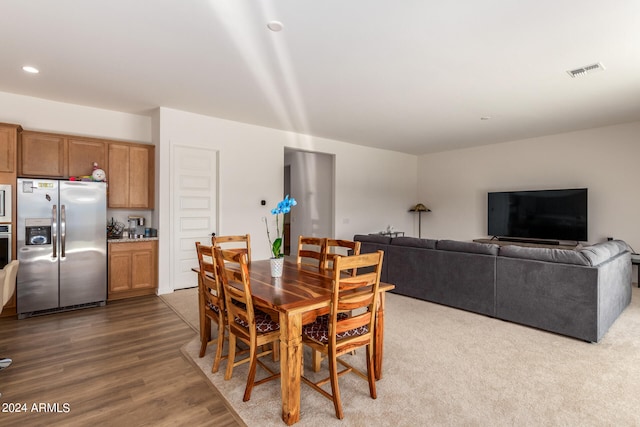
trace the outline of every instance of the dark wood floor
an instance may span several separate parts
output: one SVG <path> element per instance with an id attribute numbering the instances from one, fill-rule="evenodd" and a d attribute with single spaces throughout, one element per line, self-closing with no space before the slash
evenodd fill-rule
<path id="1" fill-rule="evenodd" d="M 0 356 L 13 358 L 13 365 L 0 372 L 0 425 L 5 426 L 156 426 L 174 425 L 206 426 L 243 426 L 228 409 L 217 391 L 180 351 L 181 347 L 196 335 L 157 295 L 113 302 L 106 306 L 19 320 L 12 318 L 0 318 Z"/>

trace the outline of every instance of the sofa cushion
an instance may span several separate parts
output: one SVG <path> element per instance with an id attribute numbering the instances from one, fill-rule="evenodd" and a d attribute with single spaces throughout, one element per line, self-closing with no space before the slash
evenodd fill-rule
<path id="1" fill-rule="evenodd" d="M 392 239 L 391 244 L 397 246 L 404 246 L 420 248 L 431 249 L 436 249 L 436 240 L 430 239 L 426 239 L 411 237 L 397 237 Z"/>
<path id="2" fill-rule="evenodd" d="M 582 248 L 579 252 L 586 258 L 587 258 L 592 266 L 597 266 L 621 253 L 629 251 L 629 248 L 625 241 L 618 240 L 614 240 L 600 243 Z"/>
<path id="3" fill-rule="evenodd" d="M 391 237 L 385 236 L 378 234 L 373 234 L 363 235 L 359 234 L 354 236 L 354 241 L 366 242 L 375 243 L 386 244 L 390 244 L 391 240 Z"/>
<path id="4" fill-rule="evenodd" d="M 564 249 L 556 249 L 532 247 L 523 247 L 515 245 L 507 245 L 501 247 L 498 255 L 511 258 L 517 258 L 551 262 L 568 264 L 590 266 L 590 260 L 579 251 L 570 250 Z"/>
<path id="5" fill-rule="evenodd" d="M 436 244 L 436 248 L 439 250 L 444 250 L 448 251 L 472 253 L 490 255 L 497 255 L 499 250 L 499 246 L 494 244 L 489 244 L 483 243 L 448 240 L 439 240 Z"/>

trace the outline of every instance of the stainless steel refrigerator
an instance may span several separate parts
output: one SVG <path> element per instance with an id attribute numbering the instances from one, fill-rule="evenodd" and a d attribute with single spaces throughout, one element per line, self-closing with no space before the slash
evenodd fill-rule
<path id="1" fill-rule="evenodd" d="M 95 182 L 19 178 L 17 183 L 17 257 L 20 263 L 17 281 L 17 310 L 19 318 L 42 314 L 105 304 L 107 295 L 106 191 L 107 183 Z"/>

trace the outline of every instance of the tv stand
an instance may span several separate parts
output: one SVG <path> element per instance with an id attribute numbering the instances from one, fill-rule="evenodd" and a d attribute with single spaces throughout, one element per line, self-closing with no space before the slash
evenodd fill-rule
<path id="1" fill-rule="evenodd" d="M 508 238 L 502 238 L 493 236 L 490 240 L 489 238 L 474 239 L 473 242 L 496 244 L 501 246 L 514 245 L 528 247 L 534 247 L 556 249 L 564 249 L 575 250 L 578 244 L 578 242 L 574 245 L 562 244 L 557 241 L 545 241 L 530 239 Z"/>
<path id="2" fill-rule="evenodd" d="M 525 238 L 505 237 L 497 237 L 498 241 L 510 242 L 521 243 L 542 244 L 543 245 L 553 245 L 555 246 L 560 245 L 560 241 L 548 240 L 529 239 Z"/>

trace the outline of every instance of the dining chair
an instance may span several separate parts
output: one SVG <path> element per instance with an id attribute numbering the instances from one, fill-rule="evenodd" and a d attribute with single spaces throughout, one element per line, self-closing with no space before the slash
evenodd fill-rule
<path id="1" fill-rule="evenodd" d="M 327 239 L 327 243 L 325 251 L 324 269 L 332 269 L 333 267 L 335 257 L 339 255 L 359 255 L 361 243 L 357 241 L 344 240 L 338 239 Z M 355 270 L 351 273 L 355 275 Z"/>
<path id="2" fill-rule="evenodd" d="M 337 419 L 343 419 L 343 412 L 338 381 L 338 377 L 349 372 L 354 372 L 368 381 L 370 395 L 374 400 L 377 396 L 374 368 L 374 347 L 376 308 L 383 256 L 383 251 L 351 256 L 339 256 L 334 259 L 332 298 L 328 320 L 320 320 L 302 327 L 303 342 L 312 349 L 327 355 L 330 376 L 319 381 L 312 381 L 303 375 L 302 380 L 322 395 L 333 401 Z M 366 347 L 366 374 L 339 358 L 339 357 L 359 347 Z M 331 394 L 321 387 L 329 381 L 331 386 Z M 373 268 L 373 271 L 362 272 L 361 268 Z M 346 368 L 338 371 L 338 362 Z M 353 313 L 349 316 L 340 316 L 340 313 Z M 356 270 L 356 276 L 351 275 L 351 270 Z"/>
<path id="3" fill-rule="evenodd" d="M 208 345 L 216 343 L 216 351 L 212 368 L 213 373 L 217 372 L 221 361 L 224 357 L 222 355 L 225 338 L 226 320 L 224 294 L 220 282 L 217 268 L 214 257 L 213 246 L 208 246 L 197 242 L 195 243 L 199 265 L 198 289 L 200 334 L 201 344 L 199 358 L 204 356 Z M 211 323 L 213 320 L 217 325 L 217 337 L 211 340 Z"/>
<path id="4" fill-rule="evenodd" d="M 18 260 L 13 260 L 6 265 L 0 272 L 0 314 L 3 308 L 12 297 L 16 286 L 16 279 L 18 270 L 19 262 Z M 8 367 L 12 364 L 12 359 L 7 357 L 0 357 L 0 371 Z"/>
<path id="5" fill-rule="evenodd" d="M 339 239 L 332 239 L 328 238 L 325 250 L 324 269 L 328 271 L 333 269 L 334 261 L 337 256 L 359 255 L 361 243 L 356 241 L 343 240 Z M 321 367 L 321 363 L 323 359 L 321 351 L 312 351 L 312 368 L 314 372 L 318 372 Z M 328 315 L 324 315 L 317 320 L 327 321 Z M 340 317 L 346 317 L 352 313 L 341 313 Z M 353 276 L 356 274 L 356 270 L 347 273 Z M 355 349 L 349 353 L 353 355 L 355 354 Z"/>
<path id="6" fill-rule="evenodd" d="M 229 334 L 229 349 L 225 380 L 231 379 L 234 367 L 249 362 L 249 369 L 243 401 L 249 401 L 253 387 L 271 380 L 280 378 L 280 373 L 275 373 L 258 358 L 274 353 L 274 348 L 279 345 L 280 325 L 267 314 L 254 306 L 248 270 L 248 263 L 244 254 L 215 247 L 214 254 L 220 275 L 219 276 L 223 289 L 227 311 L 227 322 Z M 249 356 L 237 361 L 235 360 L 237 339 L 249 346 Z M 255 382 L 257 366 L 258 365 L 267 371 L 269 375 Z M 270 349 L 265 349 L 267 344 L 271 344 Z"/>
<path id="7" fill-rule="evenodd" d="M 247 253 L 247 263 L 250 264 L 251 262 L 251 249 L 250 234 L 243 235 L 239 235 L 217 236 L 213 232 L 211 240 L 212 246 L 219 246 L 223 249 L 226 249 L 236 251 L 241 251 Z M 233 247 L 228 247 L 231 245 Z"/>
<path id="8" fill-rule="evenodd" d="M 320 269 L 324 268 L 327 238 L 303 236 L 299 236 L 298 245 L 297 264 L 302 265 L 310 265 L 315 266 Z"/>

